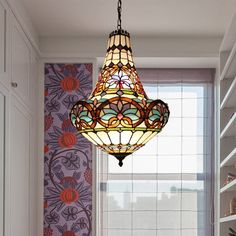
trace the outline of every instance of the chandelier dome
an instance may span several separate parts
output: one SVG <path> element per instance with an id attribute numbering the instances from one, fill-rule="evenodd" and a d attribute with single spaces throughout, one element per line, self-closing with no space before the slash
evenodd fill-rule
<path id="1" fill-rule="evenodd" d="M 143 146 L 152 138 L 161 131 L 168 121 L 170 112 L 167 104 L 160 100 L 153 100 L 148 98 L 144 90 L 137 73 L 133 60 L 129 32 L 119 29 L 110 34 L 108 42 L 107 51 L 104 63 L 95 88 L 90 97 L 86 101 L 82 100 L 77 102 L 73 107 L 71 111 L 70 116 L 72 123 L 82 135 L 104 151 L 116 157 L 119 161 L 119 165 L 122 166 L 122 162 L 124 158 Z"/>

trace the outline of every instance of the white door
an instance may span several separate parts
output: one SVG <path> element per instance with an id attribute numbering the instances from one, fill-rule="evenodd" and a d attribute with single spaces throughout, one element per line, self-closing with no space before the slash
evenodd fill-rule
<path id="1" fill-rule="evenodd" d="M 28 41 L 25 36 L 20 27 L 16 21 L 13 21 L 12 28 L 12 76 L 11 80 L 14 90 L 19 96 L 23 101 L 25 104 L 29 105 L 30 84 L 30 65 L 31 67 L 30 58 L 30 49 Z"/>
<path id="2" fill-rule="evenodd" d="M 5 140 L 4 142 L 5 136 L 5 96 L 0 92 L 0 236 L 4 236 L 4 224 L 3 226 L 4 218 L 4 191 L 4 166 L 5 148 Z"/>
<path id="3" fill-rule="evenodd" d="M 10 129 L 10 143 L 11 147 L 10 156 L 10 174 L 11 178 L 10 191 L 11 223 L 11 236 L 29 236 L 29 231 L 30 227 L 29 222 L 30 220 L 29 218 L 30 190 L 29 186 L 30 182 L 30 121 L 30 117 L 27 112 L 24 108 L 16 99 L 12 98 L 11 107 L 10 120 L 11 118 Z"/>

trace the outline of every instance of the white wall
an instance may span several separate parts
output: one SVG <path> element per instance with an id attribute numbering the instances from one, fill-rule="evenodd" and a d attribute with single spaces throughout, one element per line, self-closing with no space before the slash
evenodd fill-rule
<path id="1" fill-rule="evenodd" d="M 219 48 L 222 38 L 220 37 L 157 37 L 153 38 L 141 37 L 131 37 L 132 43 L 135 57 L 217 57 L 218 55 Z M 80 55 L 80 57 L 85 58 L 92 57 L 90 58 L 104 57 L 105 55 L 107 42 L 108 40 L 108 35 L 103 37 L 88 37 L 84 38 L 68 37 L 44 37 L 40 38 L 40 50 L 43 56 L 45 57 L 53 55 L 55 56 L 76 55 L 76 56 Z"/>

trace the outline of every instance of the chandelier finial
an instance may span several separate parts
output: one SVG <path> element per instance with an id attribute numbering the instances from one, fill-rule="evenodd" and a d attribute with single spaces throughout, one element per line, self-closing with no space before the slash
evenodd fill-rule
<path id="1" fill-rule="evenodd" d="M 119 0 L 118 1 L 117 9 L 118 13 L 117 28 L 117 30 L 121 30 L 122 29 L 121 24 L 121 16 L 122 6 L 122 2 L 123 1 Z"/>

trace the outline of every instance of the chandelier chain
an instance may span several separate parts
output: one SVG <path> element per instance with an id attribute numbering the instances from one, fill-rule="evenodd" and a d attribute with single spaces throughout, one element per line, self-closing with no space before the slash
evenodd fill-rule
<path id="1" fill-rule="evenodd" d="M 122 29 L 121 24 L 121 17 L 122 5 L 122 1 L 120 0 L 118 0 L 118 4 L 117 9 L 118 13 L 117 28 L 119 30 L 121 30 Z"/>

